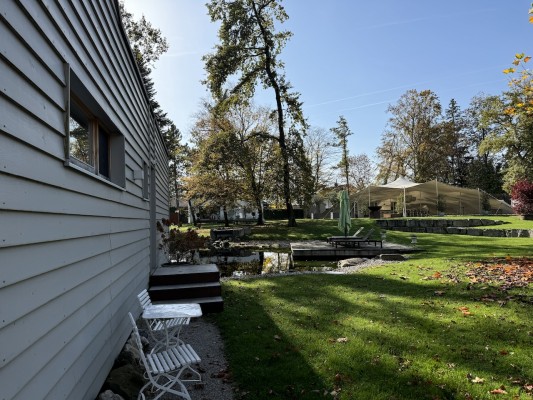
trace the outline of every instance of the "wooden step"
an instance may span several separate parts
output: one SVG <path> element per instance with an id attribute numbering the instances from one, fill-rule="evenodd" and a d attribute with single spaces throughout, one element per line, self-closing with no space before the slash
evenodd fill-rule
<path id="1" fill-rule="evenodd" d="M 181 265 L 173 267 L 160 267 L 150 276 L 150 286 L 169 285 L 175 285 L 192 283 L 211 282 L 218 282 L 220 278 L 220 272 L 216 264 L 207 264 L 203 265 Z"/>
<path id="2" fill-rule="evenodd" d="M 220 273 L 216 264 L 206 264 L 204 265 L 179 265 L 170 267 L 168 266 L 158 268 L 150 278 L 150 286 L 149 291 L 150 297 L 154 303 L 196 303 L 200 304 L 203 313 L 220 312 L 223 310 L 223 300 L 221 296 Z"/>
<path id="3" fill-rule="evenodd" d="M 153 301 L 157 301 L 179 299 L 184 299 L 198 297 L 214 297 L 221 296 L 221 286 L 219 281 L 213 282 L 190 283 L 175 285 L 161 285 L 151 286 L 149 290 L 150 297 Z"/>
<path id="4" fill-rule="evenodd" d="M 154 301 L 154 304 L 164 304 L 175 303 L 179 304 L 188 303 L 196 303 L 200 304 L 203 314 L 223 312 L 224 302 L 221 296 L 217 296 L 215 297 L 192 298 L 171 300 L 159 301 Z"/>

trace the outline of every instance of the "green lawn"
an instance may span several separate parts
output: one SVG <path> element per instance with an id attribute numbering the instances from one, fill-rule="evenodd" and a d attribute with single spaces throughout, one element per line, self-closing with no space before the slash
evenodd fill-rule
<path id="1" fill-rule="evenodd" d="M 533 381 L 533 294 L 530 286 L 513 288 L 512 283 L 486 280 L 485 268 L 477 261 L 500 256 L 505 268 L 510 267 L 516 257 L 531 255 L 532 238 L 488 238 L 457 235 L 418 234 L 418 247 L 423 251 L 402 263 L 369 268 L 353 275 L 305 275 L 223 282 L 225 311 L 213 317 L 221 328 L 234 380 L 239 390 L 239 399 L 532 399 Z M 276 239 L 321 238 L 336 231 L 336 221 L 299 221 L 299 227 L 287 231 L 280 222 L 254 231 L 253 238 Z M 408 242 L 409 233 L 389 232 L 389 241 Z M 466 274 L 476 270 L 480 280 Z M 356 220 L 369 227 L 371 220 Z"/>

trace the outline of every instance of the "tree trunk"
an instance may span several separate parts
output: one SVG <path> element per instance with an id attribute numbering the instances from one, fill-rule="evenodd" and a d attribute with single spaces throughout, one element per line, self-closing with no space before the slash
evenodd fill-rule
<path id="1" fill-rule="evenodd" d="M 261 199 L 257 198 L 255 199 L 256 203 L 257 211 L 258 212 L 257 225 L 263 225 L 265 224 L 264 220 L 264 216 L 262 203 Z"/>
<path id="2" fill-rule="evenodd" d="M 261 19 L 254 3 L 253 7 L 255 15 L 259 23 L 259 27 L 261 31 L 265 45 L 265 68 L 270 84 L 274 90 L 276 99 L 276 104 L 278 120 L 278 127 L 279 135 L 278 140 L 281 150 L 283 165 L 283 183 L 284 195 L 287 213 L 288 223 L 288 227 L 296 227 L 296 222 L 291 201 L 290 190 L 290 167 L 288 154 L 285 140 L 284 123 L 283 108 L 281 96 L 281 90 L 272 67 L 271 40 L 268 36 L 265 28 L 261 23 Z"/>
<path id="3" fill-rule="evenodd" d="M 224 225 L 225 227 L 229 227 L 230 225 L 228 215 L 227 209 L 225 205 L 224 204 L 223 209 Z"/>
<path id="4" fill-rule="evenodd" d="M 191 219 L 193 226 L 196 226 L 196 218 L 192 204 L 191 200 L 189 198 L 188 202 L 189 208 L 189 214 L 191 217 Z"/>
<path id="5" fill-rule="evenodd" d="M 181 226 L 180 215 L 179 198 L 178 193 L 178 189 L 177 176 L 175 164 L 173 166 L 174 171 L 175 171 L 173 175 L 174 185 L 175 196 L 176 200 L 176 204 L 177 220 L 178 226 Z M 175 159 L 174 162 L 175 163 L 176 163 Z"/>

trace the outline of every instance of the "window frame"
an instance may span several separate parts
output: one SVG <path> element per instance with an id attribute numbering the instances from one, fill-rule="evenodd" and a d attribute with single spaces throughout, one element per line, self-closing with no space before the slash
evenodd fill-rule
<path id="1" fill-rule="evenodd" d="M 65 89 L 67 101 L 66 113 L 65 158 L 65 165 L 72 167 L 77 170 L 86 173 L 90 176 L 124 190 L 126 185 L 125 171 L 126 167 L 125 160 L 125 138 L 114 126 L 99 104 L 94 99 L 89 92 L 67 65 L 67 84 Z M 87 121 L 87 127 L 90 157 L 88 163 L 72 154 L 71 147 L 71 118 L 79 125 L 82 119 Z M 74 108 L 77 118 L 72 112 Z M 101 154 L 104 149 L 105 155 Z"/>

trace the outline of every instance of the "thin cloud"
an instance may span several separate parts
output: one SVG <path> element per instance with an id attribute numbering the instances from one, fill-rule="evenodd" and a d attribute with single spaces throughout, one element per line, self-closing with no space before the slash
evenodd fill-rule
<path id="1" fill-rule="evenodd" d="M 399 99 L 390 99 L 388 100 L 364 104 L 359 106 L 340 109 L 336 111 L 337 113 L 345 111 L 349 111 L 361 109 L 375 106 L 385 104 L 391 104 Z M 504 82 L 506 79 L 500 79 L 496 80 L 486 81 L 474 83 L 467 85 L 463 85 L 459 87 L 451 88 L 441 91 L 444 92 L 448 92 L 457 90 L 469 87 L 473 87 L 499 82 Z"/>
<path id="2" fill-rule="evenodd" d="M 321 106 L 345 101 L 363 97 L 395 91 L 400 89 L 411 88 L 422 85 L 432 84 L 433 80 L 424 81 L 396 86 L 391 88 L 378 90 L 341 98 L 329 100 L 324 101 L 319 103 L 315 103 L 307 106 L 309 108 Z M 457 74 L 453 74 L 439 77 L 439 80 L 453 78 L 477 73 L 489 70 L 496 70 L 496 68 L 503 68 L 500 64 L 499 66 L 492 66 L 466 72 Z M 483 83 L 498 82 L 496 81 L 491 81 L 489 82 L 485 82 Z M 470 84 L 465 87 L 471 86 Z"/>
<path id="3" fill-rule="evenodd" d="M 356 107 L 344 108 L 337 111 L 338 112 L 348 111 L 361 109 L 375 106 L 385 104 L 389 104 L 394 101 L 396 100 L 392 99 L 389 99 L 391 100 L 387 100 L 378 102 L 370 103 L 362 105 Z"/>
<path id="4" fill-rule="evenodd" d="M 391 26 L 406 25 L 419 22 L 429 21 L 433 21 L 436 19 L 441 19 L 457 17 L 463 17 L 469 15 L 475 15 L 477 16 L 482 13 L 487 13 L 496 11 L 496 8 L 486 8 L 488 9 L 477 10 L 474 12 L 467 13 L 461 12 L 454 13 L 427 17 L 423 17 L 399 21 L 395 21 L 363 27 L 356 29 L 356 31 L 360 31 L 377 29 L 391 27 Z"/>

